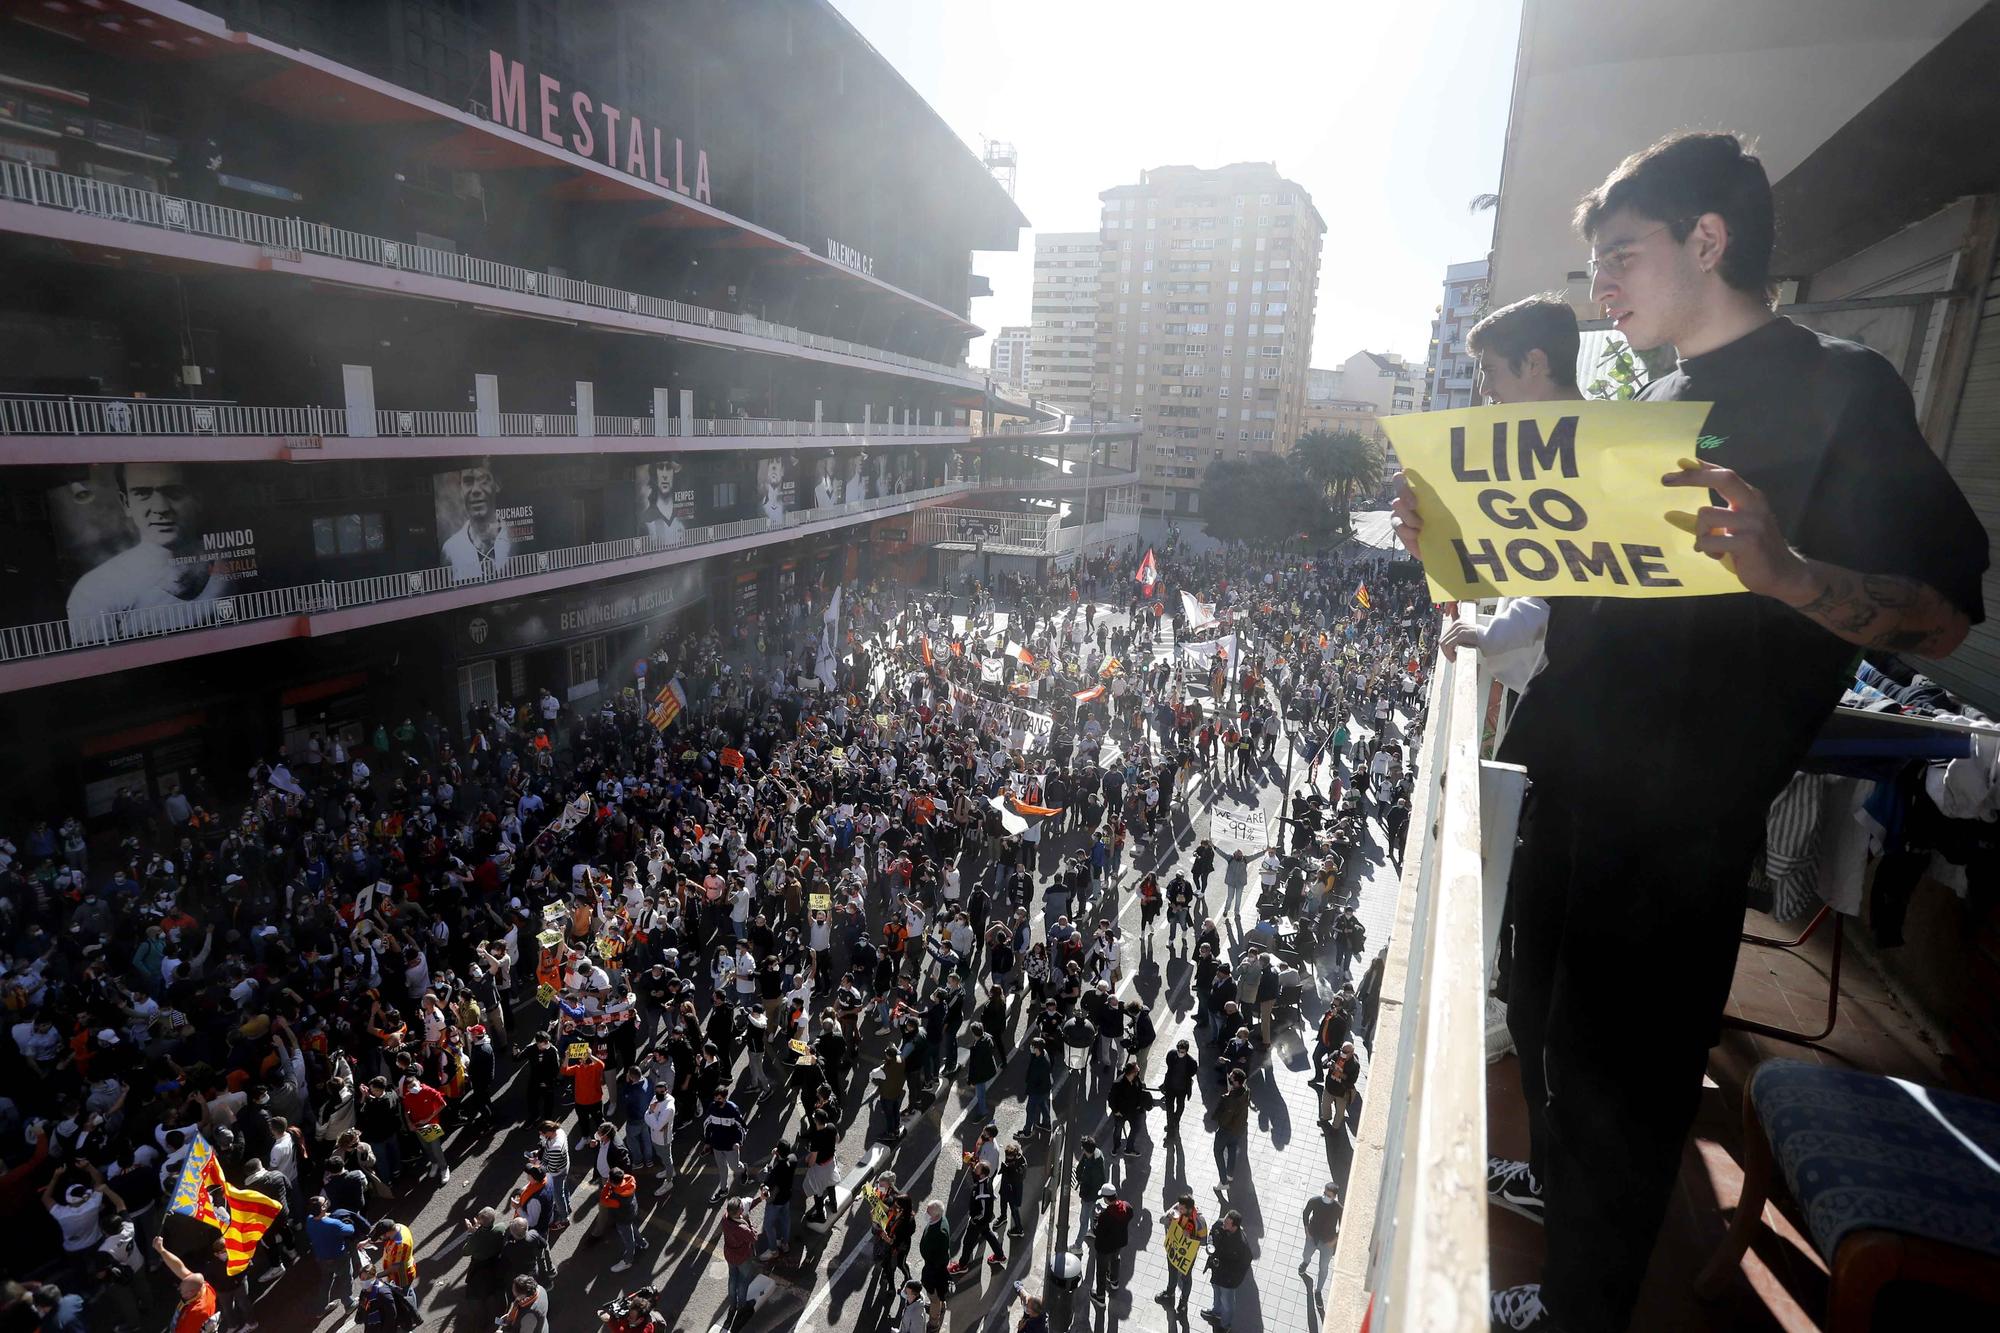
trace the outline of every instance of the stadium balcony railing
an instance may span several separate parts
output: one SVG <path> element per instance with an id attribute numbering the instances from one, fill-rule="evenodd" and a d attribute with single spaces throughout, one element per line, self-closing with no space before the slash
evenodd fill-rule
<path id="1" fill-rule="evenodd" d="M 407 242 L 387 239 L 294 217 L 277 217 L 63 173 L 10 160 L 0 160 L 0 200 L 253 245 L 274 252 L 308 253 L 656 319 L 688 331 L 721 330 L 952 378 L 954 382 L 981 387 L 984 381 L 961 366 L 935 362 L 755 318 Z"/>

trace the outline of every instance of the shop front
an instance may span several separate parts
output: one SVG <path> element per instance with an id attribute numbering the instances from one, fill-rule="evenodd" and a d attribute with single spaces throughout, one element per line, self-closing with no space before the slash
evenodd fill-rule
<path id="1" fill-rule="evenodd" d="M 664 635 L 679 627 L 689 611 L 705 599 L 707 591 L 699 565 L 683 565 L 643 577 L 482 606 L 458 615 L 453 632 L 457 704 L 461 721 L 474 706 L 506 698 L 532 702 L 545 688 L 570 707 L 597 707 L 604 692 L 632 684 L 634 663 L 649 656 Z"/>

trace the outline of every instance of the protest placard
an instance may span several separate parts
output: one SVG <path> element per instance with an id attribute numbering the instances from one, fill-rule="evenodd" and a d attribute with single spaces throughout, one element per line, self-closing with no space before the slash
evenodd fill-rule
<path id="1" fill-rule="evenodd" d="M 1666 488 L 1660 479 L 1696 455 L 1698 435 L 1709 404 L 1568 401 L 1483 407 L 1382 418 L 1381 423 L 1400 459 L 1423 522 L 1419 545 L 1434 600 L 1457 600 L 1501 596 L 1677 597 L 1743 592 L 1742 584 L 1725 564 L 1694 550 L 1692 536 L 1667 516 L 1701 507 L 1702 495 Z"/>

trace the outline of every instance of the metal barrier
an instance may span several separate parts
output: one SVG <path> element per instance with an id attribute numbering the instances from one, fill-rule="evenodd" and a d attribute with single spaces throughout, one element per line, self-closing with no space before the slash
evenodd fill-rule
<path id="1" fill-rule="evenodd" d="M 1409 826 L 1409 842 L 1385 962 L 1366 1093 L 1351 1166 L 1324 1327 L 1348 1333 L 1366 1322 L 1371 1330 L 1426 1329 L 1476 1333 L 1488 1327 L 1485 1065 L 1488 885 L 1497 901 L 1520 797 L 1519 783 L 1491 782 L 1480 752 L 1483 699 L 1477 665 L 1470 653 L 1436 660 Z"/>
<path id="2" fill-rule="evenodd" d="M 955 479 L 939 486 L 875 499 L 787 513 L 781 523 L 758 517 L 688 529 L 684 539 L 674 544 L 636 537 L 513 556 L 488 577 L 467 578 L 446 567 L 235 593 L 223 597 L 0 628 L 0 662 L 43 657 L 83 648 L 270 619 L 315 614 L 421 596 L 524 577 L 666 553 L 743 536 L 785 531 L 828 520 L 893 510 L 973 489 L 971 482 Z"/>
<path id="3" fill-rule="evenodd" d="M 345 408 L 246 406 L 218 401 L 63 395 L 0 394 L 0 435 L 77 435 L 348 436 Z M 970 427 L 738 418 L 689 419 L 687 434 L 707 438 L 835 437 L 869 440 L 920 437 L 970 440 Z M 479 416 L 475 411 L 377 409 L 375 423 L 377 436 L 480 436 Z M 576 437 L 579 431 L 574 413 L 499 413 L 496 433 L 502 437 Z M 657 435 L 652 417 L 595 415 L 592 422 L 597 437 L 642 438 Z M 675 436 L 659 435 L 663 448 Z"/>
<path id="4" fill-rule="evenodd" d="M 750 317 L 406 242 L 390 240 L 293 217 L 281 218 L 57 172 L 7 159 L 0 161 L 0 199 L 162 229 L 255 245 L 277 257 L 309 253 L 656 319 L 694 328 L 722 330 L 945 376 L 977 388 L 984 381 L 961 366 L 934 362 Z"/>

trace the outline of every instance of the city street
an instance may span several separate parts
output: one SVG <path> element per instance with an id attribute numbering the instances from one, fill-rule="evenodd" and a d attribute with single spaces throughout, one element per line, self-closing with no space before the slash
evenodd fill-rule
<path id="1" fill-rule="evenodd" d="M 1088 1302 L 1089 1280 L 1074 1301 L 1076 1323 L 1164 1332 L 1180 1325 L 1155 1298 L 1166 1287 L 1162 1221 L 1175 1196 L 1192 1190 L 1211 1225 L 1230 1207 L 1241 1211 L 1255 1257 L 1254 1277 L 1240 1293 L 1236 1328 L 1317 1329 L 1312 1283 L 1300 1275 L 1303 1205 L 1329 1179 L 1346 1184 L 1347 1131 L 1321 1134 L 1310 1058 L 1318 1014 L 1340 979 L 1323 969 L 1297 1020 L 1278 1025 L 1268 1058 L 1250 1080 L 1253 1114 L 1245 1164 L 1228 1190 L 1220 1189 L 1212 1134 L 1196 1111 L 1213 1105 L 1219 1091 L 1205 1060 L 1200 1109 L 1192 1100 L 1178 1137 L 1167 1137 L 1159 1111 L 1149 1118 L 1137 1157 L 1110 1156 L 1111 1178 L 1135 1210 L 1119 1291 L 1104 1308 Z M 728 1272 L 721 1256 L 720 1207 L 707 1202 L 716 1182 L 694 1128 L 682 1126 L 678 1184 L 662 1196 L 645 1179 L 638 1196 L 647 1248 L 634 1271 L 612 1274 L 617 1245 L 587 1239 L 595 1191 L 572 1177 L 578 1220 L 556 1243 L 552 1309 L 556 1328 L 588 1327 L 576 1320 L 626 1292 L 651 1284 L 675 1325 L 688 1331 L 720 1326 Z M 1171 847 L 1127 857 L 1116 893 L 1123 963 L 1119 997 L 1148 1005 L 1158 1035 L 1142 1065 L 1152 1086 L 1176 1040 L 1194 1035 L 1193 965 L 1186 944 L 1170 951 L 1164 918 L 1143 934 L 1134 882 L 1156 864 L 1163 881 L 1205 835 L 1228 853 L 1231 827 L 1278 830 L 1289 735 L 1249 787 L 1197 777 Z M 947 1327 L 966 1330 L 1012 1327 L 1008 1306 L 1017 1279 L 1038 1293 L 1054 1247 L 1082 1248 L 1078 1230 L 1089 1222 L 1074 1191 L 1064 1188 L 1075 1137 L 1092 1133 L 1108 1153 L 1111 1129 L 1101 1086 L 1058 1072 L 1055 1135 L 1023 1140 L 1029 1167 L 1024 1236 L 1008 1237 L 1005 1267 L 973 1266 L 950 1303 Z M 426 1320 L 453 1329 L 487 1328 L 494 1311 L 465 1299 L 464 1220 L 482 1206 L 500 1206 L 518 1185 L 529 1132 L 520 1127 L 488 1133 L 457 1129 L 445 1145 L 455 1165 L 450 1184 L 434 1188 L 411 1175 L 389 1211 L 415 1234 Z M 795 1226 L 793 1262 L 763 1265 L 775 1287 L 739 1329 L 874 1329 L 893 1314 L 897 1282 L 874 1265 L 867 1208 L 857 1201 L 823 1235 Z M 868 1147 L 876 1116 L 867 1083 L 881 1040 L 865 1038 L 846 1097 L 850 1111 L 841 1146 L 844 1185 L 887 1169 L 916 1200 L 946 1200 L 957 1243 L 965 1203 L 960 1164 L 983 1124 L 969 1114 L 964 1083 L 941 1082 L 938 1098 L 907 1120 L 900 1143 Z M 1370 821 L 1364 854 L 1343 881 L 1367 932 L 1367 948 L 1352 968 L 1354 981 L 1388 933 L 1396 887 L 1379 823 Z M 1254 848 L 1249 862 L 1219 861 L 1207 898 L 1232 960 L 1240 958 L 1257 897 Z M 338 1311 L 318 1312 L 309 1273 L 280 1279 L 257 1305 L 260 1323 L 339 1328 Z M 990 1090 L 1002 1146 L 1015 1139 L 1025 1120 L 1022 1083 L 1025 1022 L 1017 1004 L 1012 1060 Z M 745 1167 L 763 1162 L 778 1137 L 798 1132 L 795 1106 L 780 1119 L 769 1103 L 751 1111 Z M 1039 867 L 1043 876 L 1086 838 L 1076 831 L 1048 841 Z M 1232 875 L 1247 880 L 1240 914 L 1222 911 Z M 1207 1286 L 1197 1265 L 1191 1317 L 1207 1302 Z M 1156 658 L 1172 653 L 1170 629 L 1155 644 Z M 500 1097 L 502 1125 L 519 1121 L 507 1112 L 512 1090 Z M 1369 1086 L 1365 1067 L 1350 1124 Z"/>

